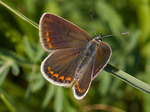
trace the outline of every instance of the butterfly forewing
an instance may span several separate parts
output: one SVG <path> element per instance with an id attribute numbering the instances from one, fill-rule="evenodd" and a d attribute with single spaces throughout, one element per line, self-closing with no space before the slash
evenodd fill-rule
<path id="1" fill-rule="evenodd" d="M 101 71 L 107 64 L 110 58 L 112 50 L 111 52 L 111 50 L 110 46 L 104 42 L 102 40 L 98 46 L 98 49 L 96 53 L 95 64 L 94 64 L 93 79 L 101 72 Z"/>
<path id="2" fill-rule="evenodd" d="M 52 14 L 46 13 L 41 17 L 39 26 L 40 32 L 39 31 L 40 39 L 41 43 L 44 49 L 50 51 L 48 50 L 53 50 L 60 49 L 76 47 L 82 45 L 89 43 L 87 42 L 91 40 L 92 40 L 91 36 L 85 32 L 85 31 L 68 21 L 62 18 Z"/>
<path id="3" fill-rule="evenodd" d="M 42 62 L 41 69 L 42 73 L 47 80 L 54 84 L 59 86 L 63 86 L 67 87 L 71 86 L 74 80 L 75 74 L 75 70 L 78 65 L 79 65 L 80 61 L 82 58 L 84 48 L 83 46 L 79 46 L 76 48 L 70 48 L 56 51 L 52 53 Z"/>

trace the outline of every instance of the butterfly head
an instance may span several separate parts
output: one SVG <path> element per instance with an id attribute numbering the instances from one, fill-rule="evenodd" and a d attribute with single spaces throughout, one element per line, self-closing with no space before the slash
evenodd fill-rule
<path id="1" fill-rule="evenodd" d="M 112 36 L 121 35 L 128 34 L 130 32 L 125 32 L 118 34 L 114 34 L 103 36 L 102 34 L 94 38 L 94 40 L 100 43 L 101 42 L 103 38 Z"/>
<path id="2" fill-rule="evenodd" d="M 102 34 L 94 38 L 95 41 L 100 42 L 102 41 L 103 35 Z"/>

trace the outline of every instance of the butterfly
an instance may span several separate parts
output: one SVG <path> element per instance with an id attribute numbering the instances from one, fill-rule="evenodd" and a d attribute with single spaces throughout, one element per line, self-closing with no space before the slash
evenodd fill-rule
<path id="1" fill-rule="evenodd" d="M 44 60 L 41 65 L 41 72 L 46 80 L 47 80 L 53 84 L 58 86 L 71 87 L 73 84 L 72 90 L 75 98 L 78 99 L 82 99 L 87 93 L 90 87 L 91 83 L 103 69 L 107 64 L 111 56 L 112 51 L 109 45 L 106 43 L 102 41 L 103 36 L 102 35 L 98 36 L 93 39 L 90 35 L 80 28 L 72 23 L 60 17 L 53 14 L 48 13 L 44 13 L 41 18 L 40 21 L 39 26 L 39 30 L 40 42 L 45 51 L 51 52 Z"/>

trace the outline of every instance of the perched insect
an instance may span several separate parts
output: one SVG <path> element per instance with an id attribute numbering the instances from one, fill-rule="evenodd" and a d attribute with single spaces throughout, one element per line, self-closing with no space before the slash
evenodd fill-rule
<path id="1" fill-rule="evenodd" d="M 92 81 L 103 69 L 107 64 L 111 56 L 111 49 L 109 45 L 102 41 L 102 38 L 107 37 L 101 35 L 94 38 L 94 39 L 88 34 L 83 30 L 70 22 L 60 17 L 53 14 L 48 13 L 44 13 L 46 14 L 43 14 L 40 20 L 39 29 L 40 41 L 43 48 L 47 51 L 52 53 L 45 59 L 44 60 L 41 65 L 41 71 L 43 75 L 47 80 L 53 84 L 60 86 L 69 87 L 73 85 L 72 89 L 75 97 L 77 99 L 82 99 L 87 93 L 90 87 Z M 107 36 L 111 36 L 113 35 L 109 35 Z M 121 33 L 124 34 L 126 33 Z M 75 83 L 74 85 L 72 84 Z"/>

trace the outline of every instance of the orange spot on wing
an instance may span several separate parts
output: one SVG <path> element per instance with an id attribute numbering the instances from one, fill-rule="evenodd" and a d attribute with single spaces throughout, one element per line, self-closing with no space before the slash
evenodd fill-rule
<path id="1" fill-rule="evenodd" d="M 77 89 L 81 94 L 82 92 L 81 87 L 80 89 L 78 85 Z"/>
<path id="2" fill-rule="evenodd" d="M 47 40 L 48 43 L 50 40 L 50 38 L 49 37 L 46 38 Z"/>
<path id="3" fill-rule="evenodd" d="M 96 70 L 97 72 L 99 68 L 97 68 Z"/>
<path id="4" fill-rule="evenodd" d="M 102 65 L 100 65 L 99 67 L 100 69 Z"/>
<path id="5" fill-rule="evenodd" d="M 79 85 L 78 81 L 76 84 L 77 86 L 76 90 L 77 88 L 78 92 L 82 93 L 86 90 L 85 89 L 81 89 L 78 85 Z"/>
<path id="6" fill-rule="evenodd" d="M 80 87 L 78 91 L 81 92 L 80 89 Z"/>
<path id="7" fill-rule="evenodd" d="M 48 70 L 49 72 L 51 68 L 48 66 Z"/>
<path id="8" fill-rule="evenodd" d="M 46 32 L 46 36 L 49 36 L 49 32 Z"/>
<path id="9" fill-rule="evenodd" d="M 100 64 L 99 68 L 96 69 L 96 72 L 103 66 L 101 65 Z"/>
<path id="10" fill-rule="evenodd" d="M 48 72 L 51 73 L 52 76 L 54 72 L 52 71 Z"/>
<path id="11" fill-rule="evenodd" d="M 65 80 L 71 81 L 71 77 L 67 77 Z"/>
<path id="12" fill-rule="evenodd" d="M 59 74 L 55 74 L 52 76 L 56 76 L 54 77 L 58 78 Z"/>
<path id="13" fill-rule="evenodd" d="M 52 46 L 50 42 L 49 44 L 49 48 L 52 48 Z"/>
<path id="14" fill-rule="evenodd" d="M 60 76 L 62 77 L 59 77 L 59 79 L 64 80 L 64 76 Z"/>

